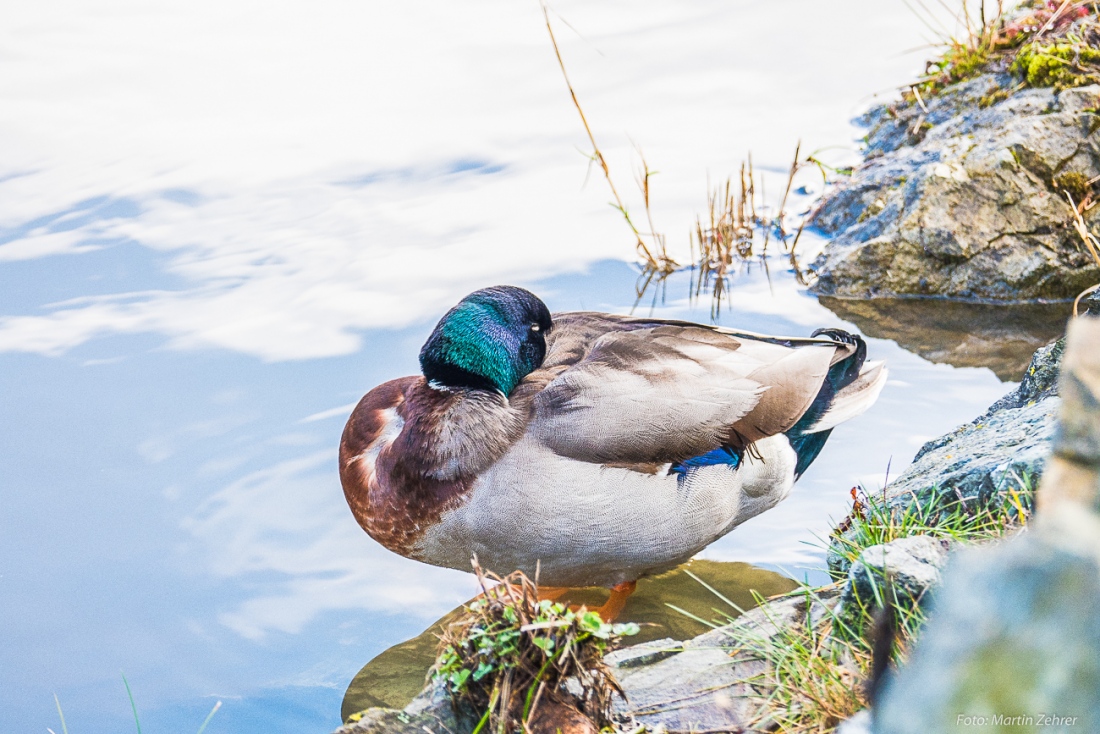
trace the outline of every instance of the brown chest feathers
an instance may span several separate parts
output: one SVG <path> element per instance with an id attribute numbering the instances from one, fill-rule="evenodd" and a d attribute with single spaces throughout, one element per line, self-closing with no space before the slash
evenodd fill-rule
<path id="1" fill-rule="evenodd" d="M 459 505 L 470 490 L 478 474 L 496 462 L 522 434 L 527 423 L 529 401 L 509 401 L 498 393 L 476 390 L 438 390 L 428 386 L 422 377 L 407 377 L 387 382 L 369 392 L 355 408 L 344 430 L 340 448 L 340 476 L 348 504 L 361 527 L 377 541 L 395 552 L 416 558 L 416 546 L 425 532 L 448 510 Z"/>

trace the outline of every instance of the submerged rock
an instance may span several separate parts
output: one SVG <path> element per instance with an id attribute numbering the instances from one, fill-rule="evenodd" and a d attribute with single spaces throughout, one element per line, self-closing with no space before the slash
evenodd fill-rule
<path id="1" fill-rule="evenodd" d="M 1012 87 L 1010 76 L 986 74 L 956 85 L 925 101 L 926 110 L 915 102 L 875 108 L 861 120 L 869 127 L 865 163 L 826 193 L 810 222 L 834 238 L 811 267 L 819 278 L 813 289 L 817 294 L 851 298 L 933 296 L 969 300 L 1012 301 L 1071 298 L 1100 279 L 1100 269 L 1082 245 L 1072 226 L 1073 212 L 1063 192 L 1068 189 L 1079 200 L 1082 185 L 1100 173 L 1100 85 L 1065 90 L 1025 89 L 991 105 L 995 93 Z M 1100 207 L 1085 214 L 1090 229 L 1100 232 Z"/>

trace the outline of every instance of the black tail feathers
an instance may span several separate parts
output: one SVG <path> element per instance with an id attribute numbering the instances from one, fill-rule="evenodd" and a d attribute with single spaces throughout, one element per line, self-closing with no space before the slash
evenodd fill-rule
<path id="1" fill-rule="evenodd" d="M 855 345 L 855 351 L 831 366 L 819 391 L 808 410 L 786 434 L 797 456 L 796 469 L 796 478 L 802 475 L 820 452 L 832 429 L 810 433 L 805 432 L 811 427 L 827 412 L 838 392 L 856 380 L 866 359 L 867 349 L 865 341 L 859 336 L 837 328 L 823 328 L 813 332 L 812 337 L 824 336 L 842 344 Z"/>
<path id="2" fill-rule="evenodd" d="M 852 382 L 857 378 L 867 356 L 867 346 L 861 336 L 836 328 L 823 328 L 812 332 L 812 337 L 825 336 L 839 343 L 855 345 L 855 353 L 838 362 L 831 367 L 826 381 L 831 385 L 834 391 L 838 391 Z"/>

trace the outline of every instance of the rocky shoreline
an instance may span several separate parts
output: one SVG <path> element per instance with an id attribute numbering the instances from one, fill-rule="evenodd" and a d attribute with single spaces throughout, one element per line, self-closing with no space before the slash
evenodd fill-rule
<path id="1" fill-rule="evenodd" d="M 933 297 L 992 302 L 1017 302 L 1070 299 L 1100 280 L 1100 268 L 1081 243 L 1066 192 L 1077 202 L 1091 194 L 1092 180 L 1100 174 L 1100 85 L 1061 90 L 1042 88 L 1014 91 L 1015 80 L 1010 74 L 984 74 L 951 87 L 926 100 L 919 98 L 875 108 L 859 120 L 868 127 L 864 163 L 830 187 L 813 213 L 809 223 L 833 238 L 810 268 L 818 278 L 811 290 L 819 295 L 847 298 Z M 1085 222 L 1094 233 L 1100 226 L 1100 210 L 1085 211 Z"/>

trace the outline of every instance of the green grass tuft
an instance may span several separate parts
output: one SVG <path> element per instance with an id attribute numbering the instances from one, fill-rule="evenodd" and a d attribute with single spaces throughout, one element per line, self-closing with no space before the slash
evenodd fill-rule
<path id="1" fill-rule="evenodd" d="M 853 508 L 851 514 L 839 525 L 830 538 L 834 550 L 849 562 L 853 562 L 864 549 L 914 535 L 927 535 L 963 543 L 970 543 L 1003 537 L 1018 528 L 1027 524 L 1033 503 L 1034 478 L 1026 473 L 1020 477 L 1014 477 L 1016 485 L 1000 491 L 986 503 L 980 506 L 958 501 L 946 505 L 933 499 L 920 502 L 915 498 L 903 507 L 892 507 L 886 501 L 864 491 L 853 490 Z"/>
<path id="2" fill-rule="evenodd" d="M 778 632 L 769 635 L 741 626 L 722 628 L 730 638 L 736 656 L 746 655 L 766 663 L 765 673 L 742 681 L 751 687 L 760 706 L 748 729 L 804 733 L 832 732 L 839 723 L 869 705 L 868 682 L 889 664 L 903 665 L 926 620 L 920 598 L 913 599 L 885 578 L 871 579 L 869 594 L 845 596 L 841 605 L 841 583 L 816 588 L 806 584 L 782 598 L 805 596 L 807 613 L 799 624 L 788 627 L 773 619 Z M 890 508 L 884 501 L 855 492 L 853 513 L 831 538 L 851 563 L 865 548 L 916 535 L 929 535 L 962 543 L 979 543 L 1001 538 L 1027 525 L 1031 512 L 1034 478 L 1027 474 L 979 508 L 959 502 L 944 506 L 914 502 L 904 508 Z M 729 622 L 742 611 L 715 592 L 716 598 L 730 605 Z M 770 601 L 758 597 L 759 609 L 767 616 Z"/>
<path id="3" fill-rule="evenodd" d="M 610 724 L 611 695 L 622 692 L 602 660 L 605 653 L 617 647 L 622 637 L 638 633 L 636 624 L 610 624 L 582 606 L 578 611 L 548 600 L 539 600 L 537 586 L 519 571 L 502 580 L 477 570 L 484 589 L 486 577 L 499 582 L 467 607 L 467 613 L 447 627 L 441 637 L 441 649 L 431 675 L 445 686 L 460 708 L 472 709 L 481 715 L 474 731 L 525 731 L 537 717 L 539 704 L 571 707 L 601 726 Z M 573 677 L 582 685 L 583 697 L 576 701 L 563 694 L 563 682 Z"/>

